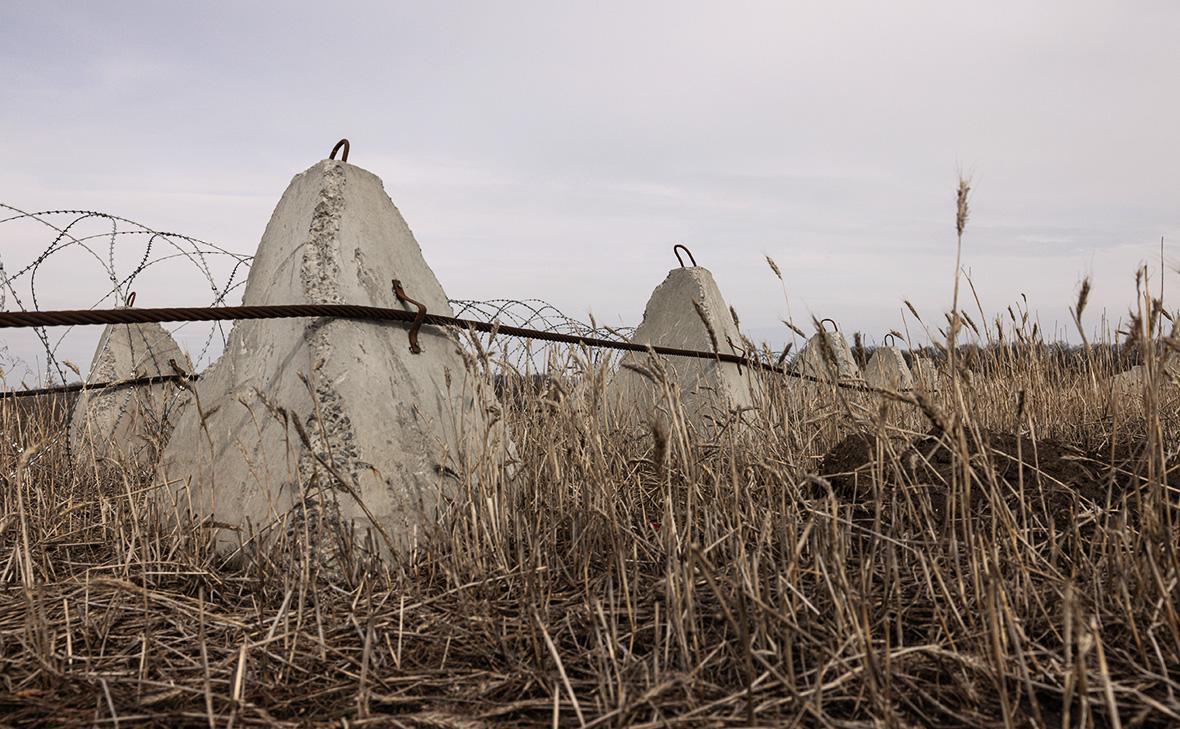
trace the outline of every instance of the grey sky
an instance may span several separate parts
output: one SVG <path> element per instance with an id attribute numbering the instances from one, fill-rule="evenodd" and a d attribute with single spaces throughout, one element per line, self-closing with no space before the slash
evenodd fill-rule
<path id="1" fill-rule="evenodd" d="M 579 317 L 634 324 L 651 290 L 675 262 L 670 246 L 684 241 L 712 271 L 750 333 L 782 341 L 787 303 L 763 256 L 779 262 L 795 319 L 828 315 L 874 339 L 899 323 L 905 297 L 933 320 L 949 303 L 953 262 L 953 193 L 958 169 L 972 174 L 976 195 L 963 258 L 990 313 L 1027 294 L 1046 326 L 1061 321 L 1083 275 L 1094 274 L 1091 327 L 1104 306 L 1116 317 L 1131 304 L 1135 266 L 1158 258 L 1159 237 L 1180 238 L 1180 146 L 1177 135 L 1180 3 L 1071 2 L 661 3 L 99 3 L 8 2 L 0 13 L 0 200 L 28 209 L 92 207 L 251 253 L 286 182 L 346 135 L 353 141 L 352 161 L 381 175 L 452 298 L 540 297 Z M 208 291 L 153 279 L 138 284 L 155 305 L 205 303 Z M 46 282 L 42 291 L 54 306 L 91 306 L 78 286 Z M 33 254 L 47 237 L 16 239 L 0 230 L 6 261 Z"/>

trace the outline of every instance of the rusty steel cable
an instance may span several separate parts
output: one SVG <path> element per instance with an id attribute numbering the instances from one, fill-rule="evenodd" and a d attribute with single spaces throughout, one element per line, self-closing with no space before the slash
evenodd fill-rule
<path id="1" fill-rule="evenodd" d="M 7 328 L 151 323 L 325 317 L 369 321 L 385 321 L 411 325 L 413 334 L 422 325 L 457 328 L 513 337 L 607 349 L 718 361 L 742 365 L 811 382 L 833 385 L 840 388 L 899 397 L 898 393 L 857 383 L 841 382 L 790 371 L 782 366 L 741 355 L 645 344 L 549 331 L 542 331 L 490 322 L 398 309 L 342 304 L 293 304 L 219 307 L 174 307 L 160 308 L 0 312 L 0 329 Z M 122 386 L 133 381 L 115 383 L 83 384 L 3 393 L 4 397 L 23 396 L 27 393 L 46 394 L 56 392 L 99 388 L 103 386 Z M 159 382 L 196 378 L 179 374 L 159 376 Z"/>
<path id="2" fill-rule="evenodd" d="M 0 400 L 15 398 L 73 393 L 82 392 L 114 390 L 137 386 L 145 386 L 184 381 L 194 381 L 200 379 L 198 374 L 181 374 L 148 376 L 124 380 L 93 383 L 79 382 L 56 386 L 16 391 L 0 391 Z"/>

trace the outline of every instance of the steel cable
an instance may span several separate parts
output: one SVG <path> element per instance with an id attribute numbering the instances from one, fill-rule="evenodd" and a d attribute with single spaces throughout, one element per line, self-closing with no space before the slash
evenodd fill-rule
<path id="1" fill-rule="evenodd" d="M 0 312 L 0 328 L 154 323 L 287 318 L 317 318 L 324 317 L 372 321 L 389 321 L 409 325 L 422 324 L 463 329 L 513 337 L 641 353 L 653 352 L 660 355 L 712 360 L 756 368 L 789 377 L 858 391 L 878 393 L 910 401 L 899 393 L 858 383 L 839 382 L 787 370 L 783 366 L 736 354 L 712 352 L 613 340 L 551 331 L 542 331 L 497 323 L 398 309 L 342 304 L 294 304 L 253 306 L 207 307 L 129 308 L 93 310 L 21 311 Z M 66 385 L 61 387 L 0 393 L 0 397 L 14 397 L 55 392 L 125 386 L 136 382 L 128 380 L 108 383 Z M 163 382 L 194 377 L 192 375 L 162 375 L 153 380 Z"/>

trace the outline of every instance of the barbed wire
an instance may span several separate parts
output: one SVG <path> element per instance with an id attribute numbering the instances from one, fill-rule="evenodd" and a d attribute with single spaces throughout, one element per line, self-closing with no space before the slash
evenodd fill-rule
<path id="1" fill-rule="evenodd" d="M 208 307 L 235 303 L 254 257 L 181 233 L 164 231 L 124 217 L 94 210 L 64 209 L 28 211 L 0 201 L 0 234 L 26 223 L 49 232 L 51 240 L 36 247 L 27 243 L 35 235 L 14 230 L 15 247 L 0 248 L 0 311 L 43 311 L 38 283 L 50 263 L 59 258 L 68 260 L 72 282 L 85 282 L 94 291 L 91 308 L 125 305 L 138 285 L 151 285 L 154 272 L 180 264 L 209 287 Z M 458 317 L 468 316 L 544 331 L 623 341 L 634 329 L 629 327 L 615 329 L 587 324 L 564 314 L 549 302 L 533 299 L 450 300 Z M 81 370 L 59 354 L 75 332 L 71 327 L 51 337 L 44 327 L 33 327 L 51 380 L 69 381 L 68 371 Z M 549 345 L 533 346 L 520 340 L 501 339 L 501 358 L 520 369 L 541 370 L 551 361 Z M 196 333 L 199 344 L 191 353 L 194 367 L 207 366 L 226 344 L 229 332 L 220 320 L 206 322 L 206 331 Z M 194 325 L 191 321 L 176 328 L 175 334 Z M 0 235 L 0 244 L 8 237 Z"/>
<path id="2" fill-rule="evenodd" d="M 227 299 L 245 284 L 244 269 L 249 269 L 253 258 L 190 236 L 156 230 L 129 219 L 97 211 L 64 209 L 28 212 L 1 202 L 0 209 L 11 213 L 0 219 L 0 226 L 28 220 L 54 232 L 53 240 L 10 274 L 6 265 L 10 252 L 0 253 L 0 328 L 31 327 L 45 349 L 46 363 L 61 384 L 1 392 L 0 398 L 79 392 L 198 379 L 198 371 L 218 334 L 223 348 L 229 335 L 220 323 L 233 320 L 294 317 L 330 317 L 399 322 L 410 326 L 411 343 L 416 343 L 417 331 L 423 324 L 463 329 L 482 338 L 483 346 L 499 345 L 498 359 L 522 371 L 540 372 L 555 362 L 546 346 L 576 345 L 591 365 L 615 364 L 621 353 L 630 352 L 715 360 L 803 380 L 901 397 L 896 393 L 852 382 L 838 382 L 798 372 L 740 349 L 740 354 L 631 343 L 632 327 L 613 328 L 580 322 L 542 299 L 449 300 L 455 316 L 376 307 L 329 304 L 254 306 L 226 306 Z M 187 326 L 195 321 L 212 324 L 199 352 L 192 358 L 195 371 L 96 383 L 67 381 L 66 368 L 82 376 L 79 368 L 59 359 L 56 351 L 75 327 L 96 324 L 177 323 Z M 108 285 L 91 309 L 41 310 L 36 277 L 50 258 L 75 249 L 98 264 Z M 146 271 L 169 262 L 185 262 L 206 281 L 213 296 L 209 306 L 172 308 L 96 308 L 107 301 L 126 306 L 136 297 L 132 287 Z M 143 242 L 128 268 L 118 266 L 116 246 Z M 97 221 L 105 223 L 102 232 L 84 231 L 84 225 Z M 46 329 L 61 326 L 67 330 L 52 341 Z M 218 273 L 211 259 L 225 260 L 229 269 Z M 10 297 L 17 310 L 7 308 Z"/>
<path id="3" fill-rule="evenodd" d="M 469 319 L 472 314 L 483 321 L 504 323 L 523 328 L 611 341 L 629 341 L 635 327 L 614 328 L 585 323 L 570 317 L 548 302 L 535 298 L 525 299 L 493 299 L 484 301 L 455 299 L 450 301 L 456 317 Z M 500 343 L 500 357 L 520 370 L 540 371 L 553 365 L 548 346 L 534 347 L 530 339 L 509 338 Z M 590 363 L 594 365 L 611 364 L 615 350 L 596 349 L 589 353 Z"/>
<path id="4" fill-rule="evenodd" d="M 0 250 L 0 310 L 36 311 L 42 309 L 38 281 L 51 262 L 61 259 L 70 264 L 71 293 L 80 296 L 88 285 L 93 292 L 95 280 L 101 280 L 91 306 L 125 304 L 141 276 L 150 271 L 161 270 L 178 263 L 209 286 L 211 306 L 226 304 L 245 282 L 244 273 L 253 258 L 185 234 L 159 230 L 121 216 L 93 210 L 67 209 L 28 211 L 0 201 L 0 230 L 19 239 L 20 245 Z M 52 338 L 41 328 L 33 329 L 44 353 L 46 370 L 64 383 L 67 369 L 73 369 L 58 354 L 72 332 L 68 329 Z M 218 345 L 224 346 L 228 332 L 217 322 L 211 322 L 194 353 L 193 361 L 204 363 Z M 21 223 L 48 230 L 52 237 L 47 245 L 32 247 L 25 242 L 34 234 L 25 234 Z M 99 276 L 87 276 L 85 260 L 102 272 Z"/>

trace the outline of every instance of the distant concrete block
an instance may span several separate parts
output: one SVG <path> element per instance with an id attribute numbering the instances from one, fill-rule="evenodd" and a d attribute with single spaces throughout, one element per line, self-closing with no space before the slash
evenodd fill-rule
<path id="1" fill-rule="evenodd" d="M 906 363 L 901 351 L 896 346 L 886 345 L 877 348 L 864 369 L 864 378 L 867 384 L 874 387 L 900 392 L 912 390 L 914 386 L 914 377 Z"/>
<path id="2" fill-rule="evenodd" d="M 436 327 L 424 327 L 419 334 L 421 354 L 411 354 L 405 325 L 327 318 L 245 320 L 234 325 L 224 354 L 196 385 L 199 407 L 186 410 L 164 455 L 163 470 L 183 506 L 224 526 L 217 538 L 223 547 L 281 532 L 299 539 L 306 527 L 313 534 L 326 525 L 329 534 L 371 533 L 380 551 L 404 552 L 425 528 L 436 524 L 465 487 L 465 473 L 504 442 L 495 437 L 488 411 L 495 397 L 480 377 L 470 374 L 456 334 Z M 295 177 L 277 205 L 261 241 L 244 291 L 244 305 L 338 303 L 397 308 L 390 280 L 399 278 L 407 296 L 426 305 L 431 313 L 452 315 L 447 296 L 423 257 L 411 231 L 375 175 L 348 163 L 324 160 Z M 331 561 L 328 546 L 320 544 L 319 560 Z"/>
<path id="3" fill-rule="evenodd" d="M 833 375 L 840 381 L 863 381 L 863 377 L 847 342 L 839 331 L 822 331 L 811 337 L 800 352 L 794 363 L 794 371 L 806 376 L 828 381 L 833 380 Z"/>
<path id="4" fill-rule="evenodd" d="M 914 386 L 927 392 L 936 393 L 941 390 L 941 375 L 935 363 L 926 357 L 914 355 L 912 359 L 912 371 L 914 382 Z"/>
<path id="5" fill-rule="evenodd" d="M 1144 387 L 1148 386 L 1150 373 L 1144 365 L 1139 364 L 1115 375 L 1111 379 L 1112 392 L 1115 397 L 1126 399 L 1140 397 L 1144 394 Z M 1180 358 L 1165 356 L 1161 363 L 1157 364 L 1157 380 L 1161 389 L 1171 389 L 1180 379 Z"/>
<path id="6" fill-rule="evenodd" d="M 1148 373 L 1142 365 L 1135 365 L 1128 369 L 1116 374 L 1111 378 L 1112 394 L 1118 398 L 1128 398 L 1141 396 L 1145 385 L 1144 381 Z"/>
<path id="7" fill-rule="evenodd" d="M 140 385 L 80 392 L 75 405 L 68 436 L 70 449 L 76 463 L 106 463 L 150 467 L 155 464 L 172 431 L 174 420 L 187 399 L 187 392 L 171 382 L 152 385 Z M 87 377 L 87 383 L 116 382 L 147 377 L 176 374 L 173 364 L 183 372 L 192 372 L 190 360 L 165 329 L 158 324 L 107 325 L 101 336 Z"/>
<path id="8" fill-rule="evenodd" d="M 652 294 L 646 307 L 642 322 L 631 338 L 636 343 L 731 354 L 742 354 L 743 341 L 732 314 L 710 272 L 701 266 L 674 268 Z M 660 356 L 660 364 L 667 373 L 673 394 L 680 398 L 687 420 L 698 427 L 726 421 L 735 408 L 751 407 L 753 379 L 749 370 L 736 364 L 707 359 Z M 640 373 L 622 366 L 611 382 L 611 389 L 624 408 L 636 410 L 646 417 L 655 411 L 667 414 L 667 398 L 658 385 Z M 644 366 L 649 363 L 649 355 L 630 353 L 622 359 L 625 364 Z"/>

